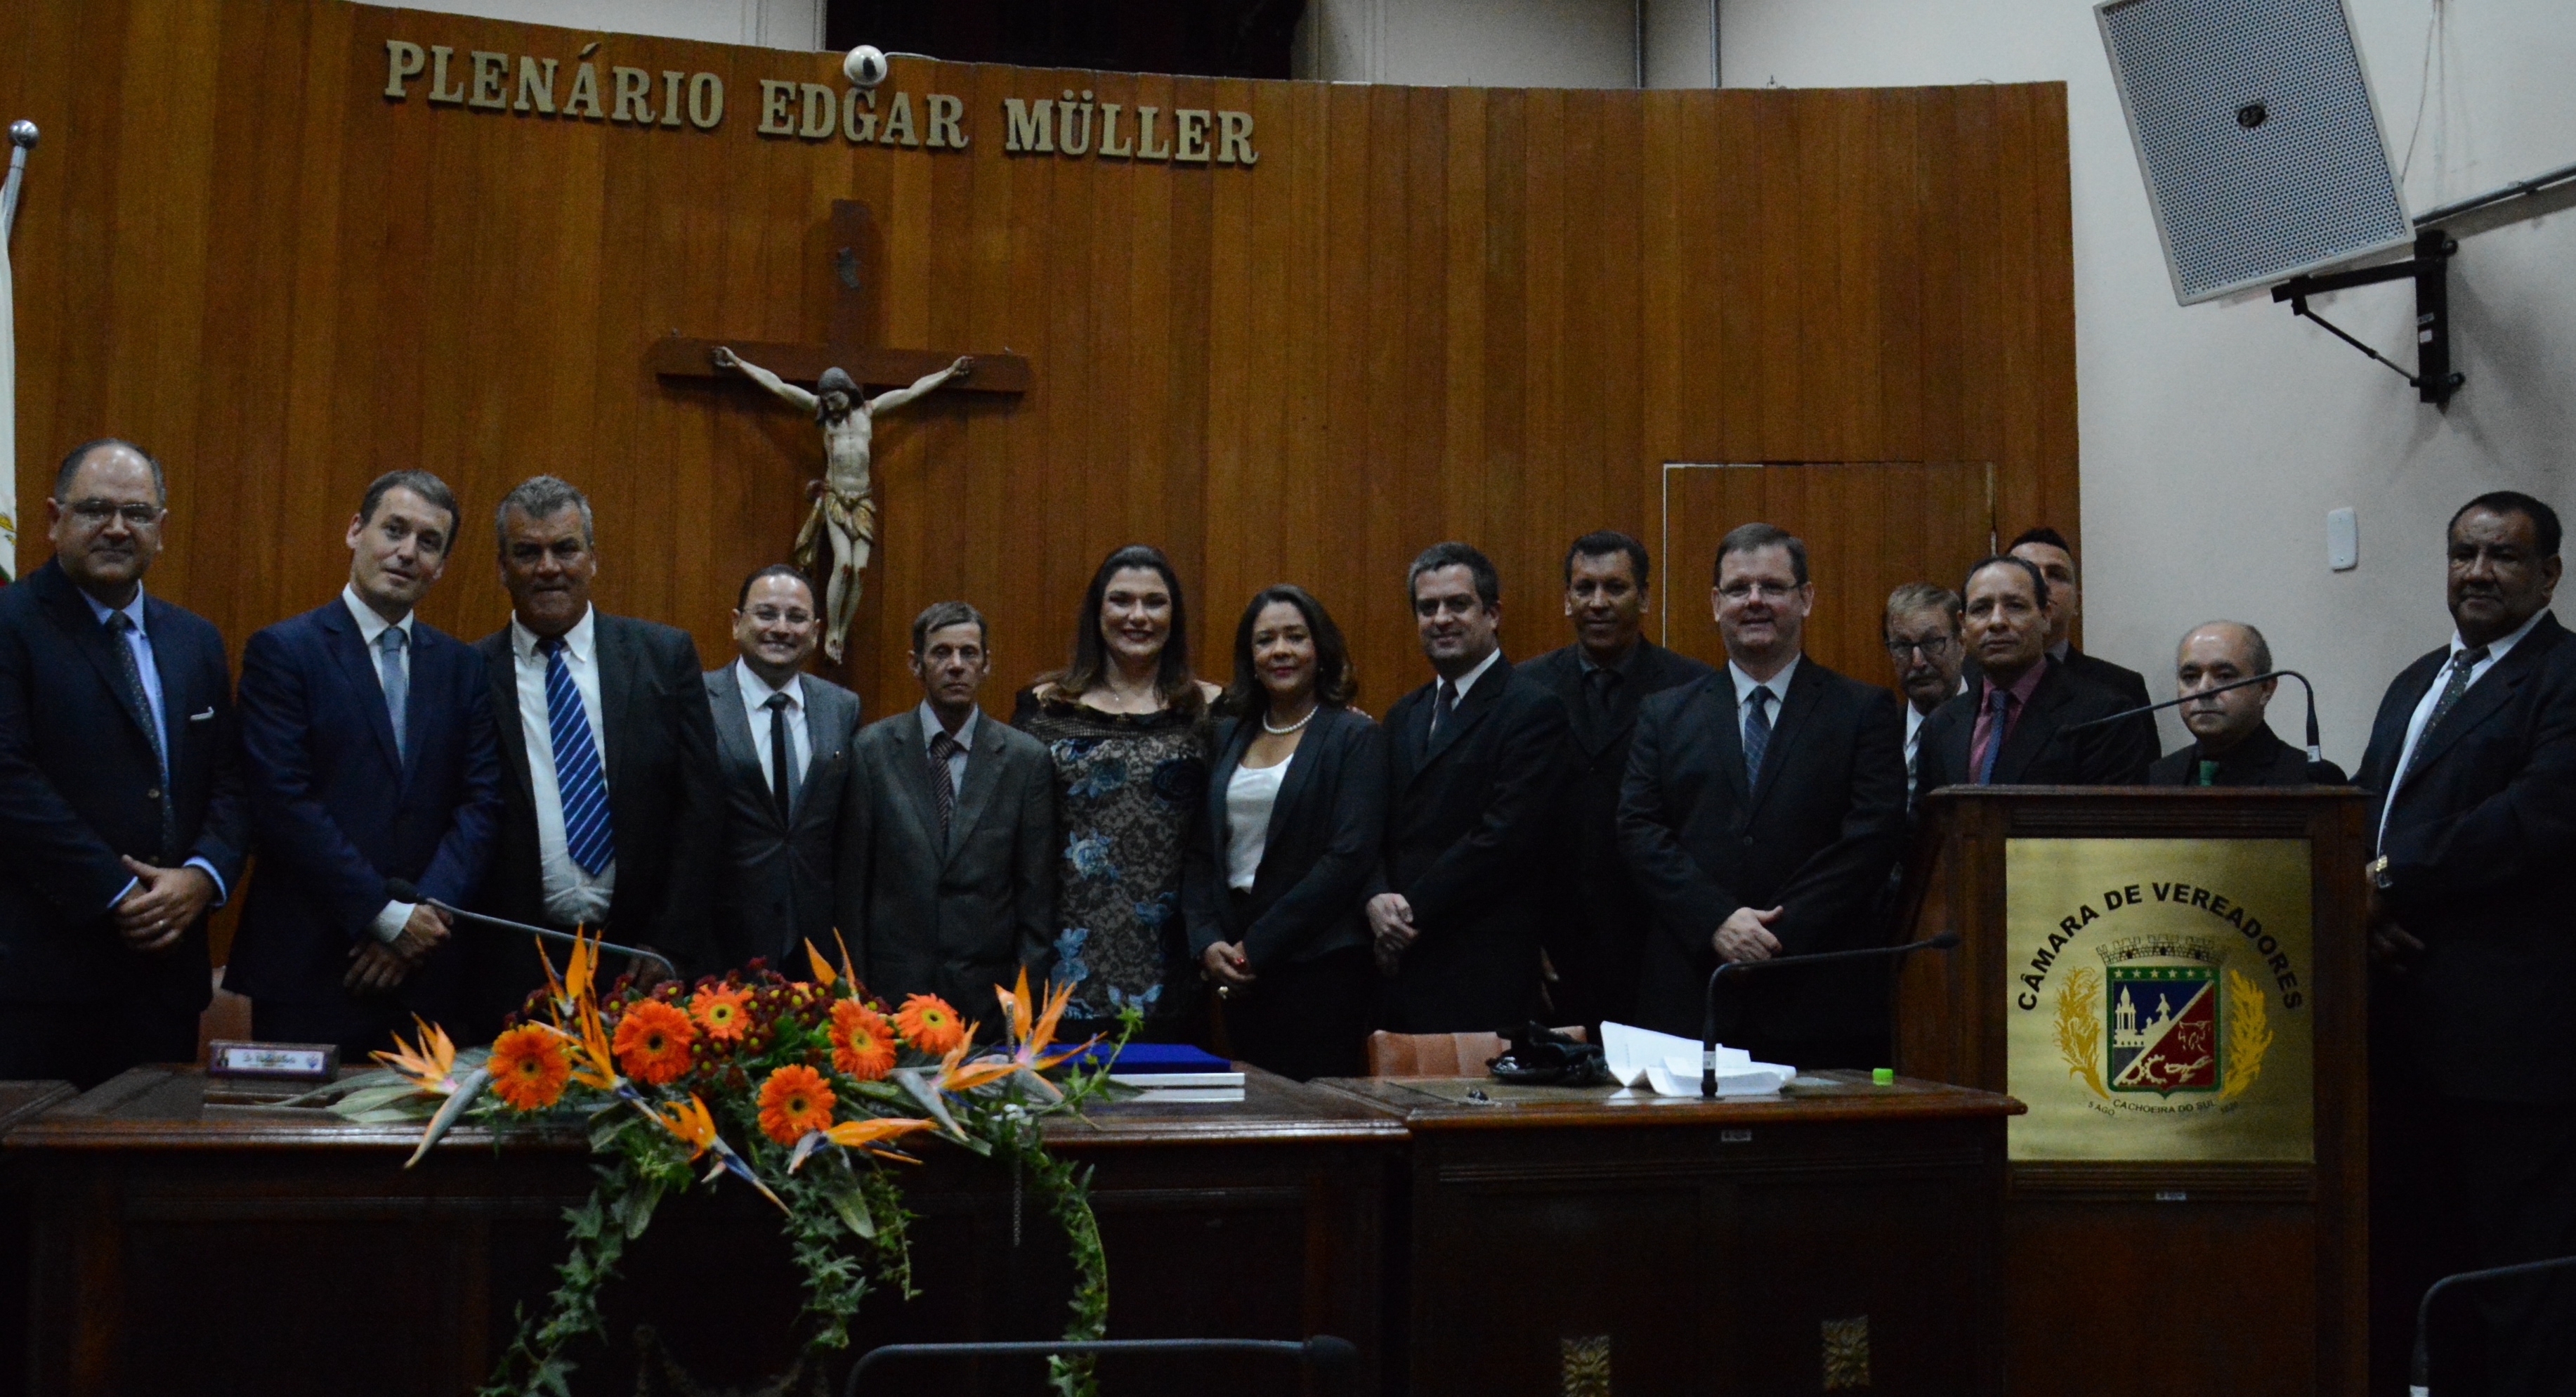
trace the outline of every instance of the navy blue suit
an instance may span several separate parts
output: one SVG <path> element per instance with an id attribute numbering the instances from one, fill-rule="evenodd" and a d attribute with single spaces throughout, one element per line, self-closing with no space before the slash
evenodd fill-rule
<path id="1" fill-rule="evenodd" d="M 193 1055 L 196 1017 L 209 998 L 209 968 L 203 919 L 172 946 L 149 954 L 127 949 L 108 910 L 134 880 L 120 855 L 169 868 L 202 857 L 228 891 L 239 886 L 249 836 L 235 747 L 230 679 L 222 639 L 210 622 L 146 592 L 144 626 L 161 686 L 171 766 L 166 788 L 140 696 L 128 696 L 118 645 L 57 562 L 50 561 L 15 585 L 0 589 L 0 1016 L 30 1032 L 23 1054 L 0 1032 L 0 1078 L 63 1076 L 86 1085 L 141 1061 Z M 113 1020 L 67 1056 L 40 1050 L 74 1023 Z M 167 848 L 161 802 L 175 801 Z"/>
<path id="2" fill-rule="evenodd" d="M 388 880 L 410 881 L 427 897 L 466 906 L 482 878 L 499 806 L 499 768 L 485 667 L 471 647 L 415 619 L 410 646 L 406 757 L 398 758 L 384 694 L 355 619 L 337 597 L 326 605 L 255 633 L 244 652 L 240 691 L 243 750 L 261 866 L 233 950 L 226 985 L 253 998 L 255 1027 L 263 1039 L 340 1042 L 346 1055 L 385 1046 L 389 1030 L 408 1027 L 411 1014 L 455 1024 L 463 1012 L 462 949 L 454 939 L 436 949 L 393 994 L 361 998 L 342 987 L 354 950 L 374 936 L 373 923 L 389 900 Z M 490 934 L 459 924 L 455 939 Z"/>

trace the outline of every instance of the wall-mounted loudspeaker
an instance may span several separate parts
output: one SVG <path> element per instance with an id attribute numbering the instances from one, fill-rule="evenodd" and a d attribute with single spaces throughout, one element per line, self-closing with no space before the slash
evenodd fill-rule
<path id="1" fill-rule="evenodd" d="M 2408 244 L 2414 236 L 2371 97 L 2344 0 L 2106 0 L 2096 13 L 2137 150 L 2177 298 L 2188 305 Z"/>

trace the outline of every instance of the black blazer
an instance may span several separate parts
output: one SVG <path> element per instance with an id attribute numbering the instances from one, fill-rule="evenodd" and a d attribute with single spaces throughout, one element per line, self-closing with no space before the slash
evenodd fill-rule
<path id="1" fill-rule="evenodd" d="M 1564 867 L 1563 851 L 1550 846 L 1566 770 L 1568 717 L 1556 697 L 1499 658 L 1467 692 L 1435 740 L 1429 734 L 1436 682 L 1411 691 L 1392 706 L 1384 723 L 1388 776 L 1388 816 L 1383 853 L 1369 892 L 1394 891 L 1409 899 L 1420 936 L 1405 954 L 1385 1001 L 1389 1028 L 1404 1032 L 1493 1031 L 1525 1021 L 1539 980 L 1539 932 L 1545 920 L 1545 892 Z"/>
<path id="2" fill-rule="evenodd" d="M 2065 659 L 2057 662 L 2075 679 L 2108 691 L 2125 701 L 2124 708 L 2145 707 L 2152 702 L 2144 676 L 2139 672 L 2084 652 L 2070 644 Z M 1962 678 L 1970 691 L 1975 693 L 1982 678 L 1981 665 L 1971 656 L 1963 663 Z"/>
<path id="3" fill-rule="evenodd" d="M 724 802 L 710 707 L 693 640 L 675 627 L 594 611 L 605 759 L 617 875 L 606 927 L 611 939 L 648 944 L 670 956 L 686 975 L 717 969 L 711 911 Z M 490 675 L 490 699 L 501 754 L 503 813 L 477 910 L 524 922 L 546 924 L 536 816 L 509 625 L 476 642 Z M 508 943 L 492 969 L 508 1008 L 543 979 L 526 945 L 495 936 L 477 944 Z"/>
<path id="4" fill-rule="evenodd" d="M 2311 774 L 2305 748 L 2284 742 L 2267 725 L 2249 734 L 2238 746 L 2219 759 L 2213 785 L 2220 787 L 2297 787 L 2346 784 L 2345 774 L 2331 762 L 2320 763 L 2318 772 Z M 2199 743 L 2195 742 L 2155 760 L 2148 769 L 2147 785 L 2175 788 L 2192 784 L 2201 757 Z"/>
<path id="5" fill-rule="evenodd" d="M 861 701 L 855 693 L 809 673 L 799 676 L 810 750 L 788 819 L 782 821 L 761 761 L 769 739 L 766 714 L 755 724 L 744 708 L 737 662 L 704 674 L 723 782 L 723 826 L 715 875 L 715 969 L 732 968 L 758 956 L 786 974 L 803 974 L 806 942 L 831 952 L 835 922 L 834 873 L 861 714 Z"/>
<path id="6" fill-rule="evenodd" d="M 2144 716 L 2060 736 L 2061 729 L 2138 706 L 2109 690 L 2076 680 L 2052 659 L 2042 661 L 2049 667 L 1997 756 L 1992 784 L 2075 785 L 2139 785 L 2159 750 L 2152 718 Z M 1972 684 L 1967 693 L 1952 699 L 1927 718 L 1918 737 L 1915 795 L 1974 780 L 1969 756 L 1983 688 Z"/>
<path id="7" fill-rule="evenodd" d="M 1204 810 L 1192 828 L 1184 881 L 1184 914 L 1193 961 L 1219 941 L 1240 941 L 1256 973 L 1265 966 L 1308 960 L 1329 951 L 1370 944 L 1363 902 L 1383 841 L 1386 804 L 1386 760 L 1381 729 L 1362 712 L 1344 707 L 1319 706 L 1290 763 L 1271 811 L 1253 888 L 1240 912 L 1228 892 L 1226 873 L 1230 835 L 1225 790 L 1257 733 L 1253 724 L 1232 718 L 1218 724 Z"/>
<path id="8" fill-rule="evenodd" d="M 2576 1043 L 2568 1036 L 2568 1005 L 2576 1000 L 2576 933 L 2567 914 L 2566 871 L 2576 864 L 2576 639 L 2546 615 L 2420 739 L 2412 772 L 2390 798 L 2399 753 L 2414 709 L 2449 664 L 2447 648 L 2423 656 L 2399 675 L 2382 700 L 2356 783 L 2380 796 L 2369 817 L 2376 851 L 2389 859 L 2386 905 L 2393 918 L 2426 945 L 2403 974 L 2382 973 L 2375 983 L 2373 1027 L 2402 1069 L 2452 1097 L 2528 1102 L 2576 1100 Z"/>
<path id="9" fill-rule="evenodd" d="M 373 922 L 390 897 L 388 880 L 407 880 L 426 896 L 466 907 L 484 871 L 498 811 L 498 778 L 488 680 L 475 649 L 415 618 L 412 626 L 405 741 L 398 753 L 383 692 L 355 619 L 337 595 L 321 607 L 258 631 L 245 646 L 239 689 L 244 773 L 258 844 L 259 867 L 231 954 L 226 988 L 315 1010 L 353 1002 L 343 984 L 352 948 L 373 937 Z M 483 933 L 462 925 L 392 996 L 404 1009 L 452 1026 L 464 1021 L 466 962 Z M 523 957 L 525 941 L 501 937 Z"/>
<path id="10" fill-rule="evenodd" d="M 1884 929 L 1873 912 L 1905 839 L 1903 718 L 1893 693 L 1837 674 L 1809 657 L 1792 674 L 1757 781 L 1747 788 L 1734 680 L 1725 671 L 1646 701 L 1638 722 L 1617 821 L 1623 852 L 1656 918 L 1648 941 L 1638 1003 L 1644 1027 L 1695 1038 L 1702 1032 L 1706 981 L 1718 962 L 1711 938 L 1720 922 L 1743 906 L 1786 909 L 1770 929 L 1790 955 L 1877 945 Z M 1858 970 L 1797 970 L 1749 981 L 1728 997 L 1720 1034 L 1756 1037 L 1767 1043 L 1810 1041 L 1884 1031 L 1887 1013 L 1883 967 Z"/>
<path id="11" fill-rule="evenodd" d="M 0 592 L 0 1003 L 71 1003 L 144 995 L 172 1010 L 200 1010 L 209 998 L 209 968 L 203 920 L 172 947 L 146 956 L 127 949 L 108 912 L 132 879 L 120 855 L 167 867 L 204 857 L 229 893 L 239 894 L 250 829 L 238 762 L 231 678 L 221 637 L 210 622 L 146 592 L 144 624 L 161 684 L 171 776 L 167 798 L 175 802 L 175 842 L 164 848 L 161 765 L 149 737 L 149 714 L 127 697 L 117 645 L 57 561 L 50 561 Z"/>

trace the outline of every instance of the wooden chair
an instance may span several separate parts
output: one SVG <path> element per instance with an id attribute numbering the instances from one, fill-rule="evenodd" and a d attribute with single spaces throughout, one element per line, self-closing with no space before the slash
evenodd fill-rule
<path id="1" fill-rule="evenodd" d="M 197 1061 L 202 1064 L 208 1060 L 209 1044 L 215 1040 L 246 1041 L 252 1039 L 251 1001 L 249 997 L 223 988 L 225 967 L 217 966 L 212 973 L 212 999 L 200 1017 Z"/>
<path id="2" fill-rule="evenodd" d="M 1503 1036 L 1487 1032 L 1466 1032 L 1439 1034 L 1398 1034 L 1380 1030 L 1372 1033 L 1368 1043 L 1369 1075 L 1373 1077 L 1474 1077 L 1486 1074 L 1490 1062 L 1509 1048 Z M 1580 1025 L 1553 1030 L 1580 1042 L 1589 1040 L 1586 1028 Z"/>

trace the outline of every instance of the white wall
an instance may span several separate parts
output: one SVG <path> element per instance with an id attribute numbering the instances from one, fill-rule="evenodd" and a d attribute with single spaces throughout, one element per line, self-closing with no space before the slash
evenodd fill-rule
<path id="1" fill-rule="evenodd" d="M 812 51 L 822 48 L 824 0 L 404 0 L 400 7 L 589 30 Z"/>
<path id="2" fill-rule="evenodd" d="M 2272 639 L 2278 663 L 2316 678 L 2329 758 L 2357 764 L 2380 693 L 2397 669 L 2450 634 L 2443 602 L 2442 524 L 2457 505 L 2485 488 L 2523 488 L 2576 517 L 2576 208 L 2464 235 L 2451 272 L 2455 362 L 2469 380 L 2444 414 L 2421 404 L 2399 378 L 2259 295 L 2187 308 L 2176 307 L 2089 2 L 2070 0 L 1723 0 L 1723 75 L 1728 85 L 1871 86 L 2055 79 L 2068 82 L 2088 648 L 2152 674 L 2188 625 L 2218 615 L 2253 621 Z M 2406 190 L 2417 211 L 2576 161 L 2576 32 L 2566 0 L 2450 0 Z M 2422 93 L 2430 0 L 2350 0 L 2390 142 L 2402 158 Z M 2404 282 L 2317 299 L 2319 312 L 2410 366 L 2412 291 Z M 2338 575 L 2324 565 L 2324 514 L 2338 505 L 2359 510 L 2361 566 Z M 2275 706 L 2275 727 L 2296 738 L 2295 703 Z"/>
<path id="3" fill-rule="evenodd" d="M 1291 69 L 1298 77 L 1324 80 L 1429 85 L 1594 88 L 1636 87 L 1636 0 L 1309 0 L 1296 37 Z"/>
<path id="4" fill-rule="evenodd" d="M 1720 0 L 1646 0 L 1646 86 L 1650 88 L 1705 88 L 1719 85 L 1713 70 L 1718 61 L 1716 46 Z"/>

